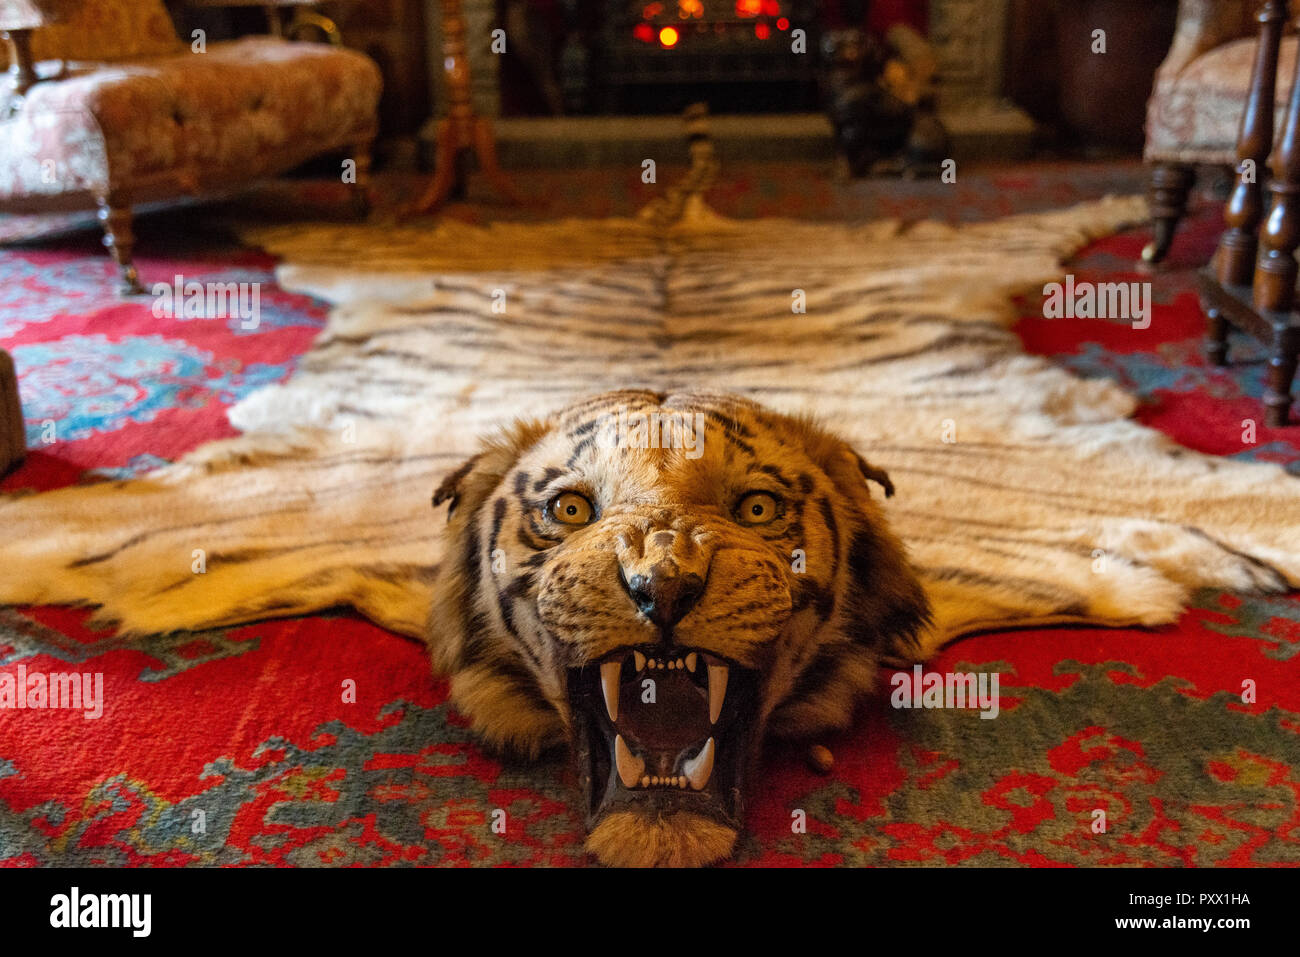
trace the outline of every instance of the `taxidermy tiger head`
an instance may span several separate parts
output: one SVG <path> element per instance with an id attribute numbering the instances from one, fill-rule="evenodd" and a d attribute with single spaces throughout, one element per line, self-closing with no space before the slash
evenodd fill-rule
<path id="1" fill-rule="evenodd" d="M 801 737 L 848 726 L 856 698 L 873 688 L 877 658 L 905 655 L 929 617 L 927 599 L 869 491 L 868 481 L 893 494 L 889 479 L 837 438 L 806 420 L 780 415 L 737 396 L 623 391 L 578 401 L 547 420 L 518 423 L 443 481 L 432 501 L 450 505 L 448 549 L 438 574 L 429 634 L 434 668 L 450 676 L 451 700 L 491 747 L 528 756 L 568 742 L 576 765 L 590 852 L 612 866 L 704 865 L 729 856 L 742 825 L 744 802 L 765 732 Z"/>

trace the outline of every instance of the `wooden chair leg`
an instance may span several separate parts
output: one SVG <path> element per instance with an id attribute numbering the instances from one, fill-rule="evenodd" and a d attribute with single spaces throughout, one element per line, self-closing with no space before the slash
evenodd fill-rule
<path id="1" fill-rule="evenodd" d="M 1212 365 L 1226 364 L 1228 320 L 1266 343 L 1269 350 L 1269 375 L 1264 393 L 1265 421 L 1269 427 L 1281 427 L 1288 422 L 1300 343 L 1300 326 L 1293 326 L 1297 273 L 1296 251 L 1300 244 L 1300 84 L 1300 63 L 1296 70 L 1279 140 L 1271 158 L 1270 204 L 1267 216 L 1263 216 L 1263 194 L 1259 184 L 1262 164 L 1272 145 L 1276 75 L 1280 40 L 1290 4 L 1285 0 L 1265 0 L 1257 17 L 1260 27 L 1251 82 L 1239 130 L 1237 180 L 1224 212 L 1225 226 L 1210 274 L 1202 274 L 1198 282 L 1208 321 L 1205 352 Z M 1243 302 L 1242 289 L 1249 282 L 1251 304 Z M 1153 210 L 1157 206 L 1153 180 Z"/>
<path id="2" fill-rule="evenodd" d="M 25 428 L 17 386 L 16 371 L 11 357 L 5 350 L 0 350 L 0 476 L 24 460 L 26 449 Z"/>
<path id="3" fill-rule="evenodd" d="M 1250 85 L 1239 128 L 1237 151 L 1238 164 L 1236 181 L 1224 211 L 1225 228 L 1215 258 L 1215 273 L 1220 283 L 1229 286 L 1243 286 L 1252 282 L 1257 250 L 1257 231 L 1262 216 L 1263 202 L 1260 182 L 1273 141 L 1275 90 L 1280 41 L 1287 14 L 1287 0 L 1268 0 L 1258 15 L 1260 28 Z"/>
<path id="4" fill-rule="evenodd" d="M 119 266 L 122 276 L 121 291 L 123 295 L 142 295 L 145 291 L 140 283 L 138 273 L 133 262 L 133 255 L 135 240 L 133 229 L 133 216 L 129 205 L 119 205 L 108 199 L 99 199 L 97 215 L 103 230 L 103 244 Z"/>
<path id="5" fill-rule="evenodd" d="M 1178 223 L 1186 212 L 1191 191 L 1195 181 L 1195 169 L 1187 164 L 1165 163 L 1153 166 L 1149 187 L 1149 203 L 1152 215 L 1153 241 L 1142 250 L 1142 259 L 1148 263 L 1156 264 L 1164 259 L 1170 249 Z"/>
<path id="6" fill-rule="evenodd" d="M 1300 87 L 1293 87 L 1285 114 L 1283 131 L 1270 163 L 1273 175 L 1269 188 L 1272 198 L 1270 209 L 1261 229 L 1259 239 L 1259 255 L 1253 282 L 1253 302 L 1256 309 L 1266 313 L 1289 311 L 1293 305 L 1297 271 L 1295 252 L 1300 243 Z M 1294 77 L 1300 80 L 1300 60 Z"/>
<path id="7" fill-rule="evenodd" d="M 1297 367 L 1297 360 L 1300 353 L 1300 328 L 1278 327 L 1271 348 L 1268 383 L 1264 395 L 1264 403 L 1266 407 L 1266 424 L 1270 427 L 1282 427 L 1288 424 L 1292 398 L 1291 390 Z"/>
<path id="8" fill-rule="evenodd" d="M 1219 308 L 1210 307 L 1206 309 L 1208 329 L 1204 344 L 1204 350 L 1210 364 L 1217 367 L 1227 366 L 1228 341 L 1227 343 L 1228 323 Z"/>

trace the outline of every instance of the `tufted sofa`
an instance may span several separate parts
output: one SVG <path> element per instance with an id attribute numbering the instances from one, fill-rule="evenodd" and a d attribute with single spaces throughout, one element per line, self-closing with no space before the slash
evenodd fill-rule
<path id="1" fill-rule="evenodd" d="M 1169 250 L 1177 224 L 1185 212 L 1197 164 L 1235 166 L 1238 135 L 1252 74 L 1259 31 L 1256 15 L 1263 6 L 1262 0 L 1180 0 L 1175 39 L 1159 70 L 1147 109 L 1145 158 L 1151 165 L 1151 197 L 1154 237 L 1142 256 L 1151 263 L 1161 261 Z M 1297 38 L 1291 34 L 1282 38 L 1277 75 L 1275 128 L 1280 128 L 1295 69 Z"/>
<path id="2" fill-rule="evenodd" d="M 315 156 L 338 151 L 355 161 L 358 197 L 364 199 L 382 80 L 377 66 L 365 55 L 336 47 L 261 37 L 205 45 L 201 52 L 180 41 L 160 0 L 57 0 L 66 9 L 59 23 L 36 30 L 30 40 L 40 78 L 9 111 L 0 102 L 0 209 L 19 213 L 96 208 L 104 230 L 104 243 L 119 264 L 127 291 L 141 290 L 133 261 L 132 207 L 145 202 L 222 193 L 287 170 Z"/>

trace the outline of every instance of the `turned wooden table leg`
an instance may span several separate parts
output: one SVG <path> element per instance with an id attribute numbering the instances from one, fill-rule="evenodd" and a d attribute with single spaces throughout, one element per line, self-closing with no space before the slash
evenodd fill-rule
<path id="1" fill-rule="evenodd" d="M 1163 260 L 1170 249 L 1178 223 L 1186 212 L 1191 190 L 1195 182 L 1195 171 L 1191 166 L 1175 163 L 1162 163 L 1153 168 L 1149 185 L 1148 198 L 1153 228 L 1153 241 L 1142 250 L 1142 260 L 1155 265 Z"/>
<path id="2" fill-rule="evenodd" d="M 5 350 L 0 350 L 0 476 L 19 463 L 25 458 L 26 445 L 25 428 L 17 386 L 16 371 L 11 357 Z"/>
<path id="3" fill-rule="evenodd" d="M 444 0 L 440 5 L 442 18 L 444 63 L 449 113 L 438 125 L 435 177 L 409 210 L 413 213 L 433 213 L 448 199 L 462 194 L 464 187 L 462 155 L 472 151 L 477 155 L 482 172 L 496 190 L 512 203 L 522 204 L 523 198 L 500 167 L 497 158 L 495 139 L 490 121 L 476 114 L 472 104 L 468 54 L 466 44 L 466 24 L 459 0 Z"/>
<path id="4" fill-rule="evenodd" d="M 1237 150 L 1238 163 L 1236 183 L 1224 211 L 1225 228 L 1215 259 L 1215 274 L 1222 285 L 1241 286 L 1251 283 L 1257 250 L 1257 232 L 1263 211 L 1262 189 L 1259 180 L 1273 144 L 1275 111 L 1275 90 L 1279 49 L 1283 26 L 1287 17 L 1287 0 L 1268 0 L 1258 15 L 1260 30 L 1248 96 L 1241 120 Z"/>
<path id="5" fill-rule="evenodd" d="M 500 165 L 498 157 L 495 138 L 490 124 L 484 117 L 476 117 L 473 129 L 473 139 L 475 151 L 480 161 L 481 171 L 495 190 L 509 202 L 518 205 L 525 205 L 525 199 L 515 187 Z"/>

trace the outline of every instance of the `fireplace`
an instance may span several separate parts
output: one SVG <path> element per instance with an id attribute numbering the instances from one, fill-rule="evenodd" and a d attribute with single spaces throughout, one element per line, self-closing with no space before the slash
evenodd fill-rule
<path id="1" fill-rule="evenodd" d="M 817 0 L 611 0 L 603 33 L 608 56 L 602 78 L 606 112 L 645 114 L 678 112 L 691 101 L 703 100 L 720 113 L 779 112 L 817 108 Z M 803 45 L 804 55 L 791 52 L 794 45 Z"/>
<path id="2" fill-rule="evenodd" d="M 831 155 L 829 122 L 823 116 L 818 80 L 821 27 L 835 23 L 826 11 L 842 9 L 845 0 L 575 0 L 463 0 L 473 101 L 477 113 L 495 119 L 503 158 L 509 164 L 622 161 L 645 155 L 646 144 L 680 140 L 679 126 L 673 118 L 687 103 L 704 100 L 716 117 L 737 116 L 735 125 L 716 124 L 723 134 L 762 142 L 752 151 L 739 142 L 734 155 L 825 157 Z M 960 158 L 1027 154 L 1034 132 L 1030 118 L 1002 97 L 1009 0 L 928 0 L 921 18 L 938 62 L 938 110 Z M 425 0 L 433 100 L 443 109 L 442 42 L 438 0 Z M 552 65 L 542 80 L 512 75 L 531 59 Z M 495 28 L 506 30 L 507 56 L 493 54 L 488 39 Z M 876 0 L 871 9 L 914 7 L 918 0 Z M 803 54 L 790 55 L 795 30 L 805 30 Z M 625 117 L 622 126 L 598 125 L 605 117 Z M 431 140 L 435 124 L 429 123 L 423 137 Z M 520 89 L 532 100 L 520 103 Z"/>

